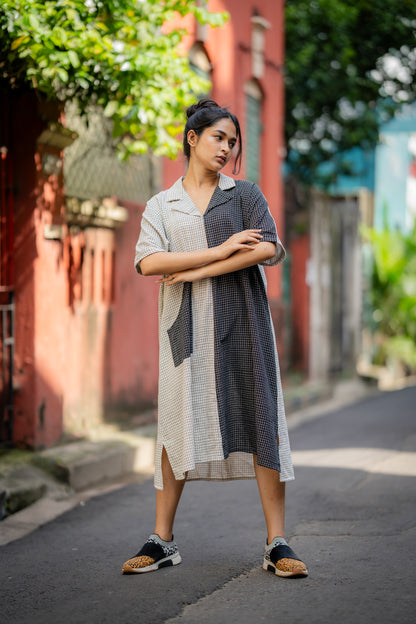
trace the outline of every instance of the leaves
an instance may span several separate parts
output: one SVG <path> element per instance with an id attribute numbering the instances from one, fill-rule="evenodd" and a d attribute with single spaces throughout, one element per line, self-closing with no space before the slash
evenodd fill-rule
<path id="1" fill-rule="evenodd" d="M 77 53 L 73 50 L 69 50 L 68 53 L 68 57 L 71 63 L 74 68 L 78 68 L 80 65 L 80 61 Z"/>
<path id="2" fill-rule="evenodd" d="M 416 96 L 416 3 L 412 0 L 298 0 L 287 0 L 286 5 L 286 109 L 285 130 L 288 149 L 287 160 L 290 171 L 306 184 L 319 183 L 325 185 L 333 184 L 340 173 L 348 173 L 348 165 L 343 157 L 344 153 L 357 146 L 370 150 L 377 143 L 379 125 L 391 117 L 402 102 L 412 102 Z M 323 176 L 322 163 L 331 163 L 330 169 Z"/>
<path id="3" fill-rule="evenodd" d="M 364 235 L 370 243 L 373 256 L 373 268 L 369 294 L 377 338 L 378 352 L 376 356 L 378 362 L 383 364 L 390 359 L 396 360 L 404 364 L 412 370 L 416 370 L 416 223 L 413 231 L 407 234 L 386 229 L 380 231 L 368 228 L 364 229 Z"/>
<path id="4" fill-rule="evenodd" d="M 113 119 L 116 144 L 122 157 L 151 148 L 155 153 L 175 156 L 180 145 L 175 136 L 180 132 L 183 108 L 196 99 L 196 95 L 208 89 L 210 84 L 195 75 L 189 67 L 187 57 L 179 53 L 178 47 L 184 34 L 181 28 L 170 29 L 164 27 L 174 16 L 192 14 L 202 23 L 221 26 L 227 17 L 225 13 L 211 14 L 194 0 L 140 0 L 103 0 L 99 2 L 80 0 L 2 0 L 0 8 L 0 56 L 2 60 L 2 83 L 8 88 L 18 80 L 36 88 L 48 97 L 62 101 L 77 100 L 81 112 L 86 110 L 91 100 L 104 108 L 105 115 Z"/>

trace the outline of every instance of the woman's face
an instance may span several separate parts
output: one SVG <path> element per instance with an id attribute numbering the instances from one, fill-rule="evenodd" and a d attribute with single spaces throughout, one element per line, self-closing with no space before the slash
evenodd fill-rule
<path id="1" fill-rule="evenodd" d="M 214 125 L 207 127 L 198 137 L 192 129 L 188 134 L 188 141 L 191 147 L 191 158 L 197 161 L 206 168 L 211 171 L 219 171 L 228 163 L 232 156 L 234 147 L 237 143 L 236 128 L 234 124 L 230 118 L 221 118 Z"/>

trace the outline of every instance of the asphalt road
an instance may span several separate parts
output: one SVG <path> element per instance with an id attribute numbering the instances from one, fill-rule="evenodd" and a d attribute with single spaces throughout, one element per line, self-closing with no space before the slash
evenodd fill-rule
<path id="1" fill-rule="evenodd" d="M 310 576 L 304 579 L 281 579 L 261 569 L 265 530 L 255 481 L 223 483 L 191 483 L 186 486 L 177 517 L 175 534 L 183 560 L 181 565 L 145 575 L 123 576 L 120 568 L 124 560 L 133 555 L 153 528 L 154 496 L 152 481 L 134 484 L 87 501 L 25 537 L 0 548 L 0 620 L 3 624 L 72 623 L 203 624 L 281 622 L 317 624 L 386 623 L 404 624 L 416 622 L 415 544 L 416 540 L 416 387 L 366 400 L 302 424 L 290 432 L 296 467 L 296 480 L 287 486 L 287 533 L 291 546 L 308 564 Z"/>

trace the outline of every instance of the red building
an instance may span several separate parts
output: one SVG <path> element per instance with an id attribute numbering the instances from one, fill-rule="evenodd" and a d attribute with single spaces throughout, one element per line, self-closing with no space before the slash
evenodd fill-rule
<path id="1" fill-rule="evenodd" d="M 9 420 L 13 413 L 13 442 L 36 448 L 55 444 L 65 432 L 84 432 L 108 415 L 155 405 L 158 373 L 157 306 L 158 287 L 153 278 L 138 278 L 133 268 L 134 249 L 145 199 L 161 188 L 169 186 L 184 172 L 184 159 L 162 162 L 162 174 L 157 176 L 159 166 L 149 158 L 138 159 L 121 172 L 105 156 L 105 150 L 98 146 L 96 153 L 83 149 L 81 138 L 72 144 L 73 137 L 51 122 L 51 112 L 39 107 L 33 93 L 21 97 L 3 96 L 1 104 L 0 145 L 8 149 L 2 161 L 1 191 L 2 257 L 1 305 L 6 307 L 13 298 L 14 326 L 7 319 L 1 331 L 1 343 L 13 345 L 3 357 L 1 441 L 7 441 Z M 238 177 L 257 181 L 267 198 L 281 237 L 284 233 L 281 165 L 283 152 L 283 72 L 284 47 L 283 0 L 209 0 L 210 11 L 227 10 L 232 17 L 223 28 L 213 29 L 197 25 L 192 18 L 184 20 L 189 33 L 183 47 L 196 71 L 209 76 L 212 82 L 211 97 L 237 114 L 241 122 L 244 144 L 243 168 Z M 269 295 L 279 343 L 283 317 L 281 268 L 268 270 Z M 12 398 L 13 410 L 8 407 Z"/>

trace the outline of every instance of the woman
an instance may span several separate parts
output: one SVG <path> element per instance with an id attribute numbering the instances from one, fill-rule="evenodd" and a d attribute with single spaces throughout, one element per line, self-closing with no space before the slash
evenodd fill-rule
<path id="1" fill-rule="evenodd" d="M 262 566 L 280 576 L 307 576 L 307 569 L 284 540 L 285 482 L 294 478 L 284 410 L 275 340 L 267 298 L 263 265 L 275 265 L 286 256 L 264 197 L 256 185 L 246 181 L 237 181 L 220 173 L 236 149 L 235 170 L 241 161 L 242 145 L 240 127 L 237 117 L 208 98 L 187 109 L 188 120 L 184 132 L 184 150 L 188 163 L 187 174 L 173 185 L 150 200 L 143 215 L 139 240 L 136 248 L 135 267 L 142 275 L 162 275 L 159 300 L 160 372 L 155 472 L 156 502 L 155 530 L 138 553 L 123 565 L 123 573 L 141 573 L 180 563 L 181 558 L 172 533 L 175 514 L 185 481 L 257 478 L 268 534 Z"/>

